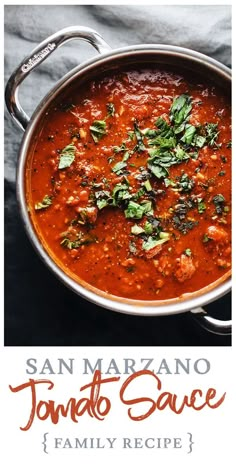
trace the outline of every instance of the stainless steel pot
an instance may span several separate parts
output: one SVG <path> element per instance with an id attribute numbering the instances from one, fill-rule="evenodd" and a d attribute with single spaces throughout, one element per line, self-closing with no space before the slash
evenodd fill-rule
<path id="1" fill-rule="evenodd" d="M 222 280 L 188 296 L 166 301 L 150 301 L 128 300 L 108 295 L 98 290 L 92 288 L 85 283 L 76 282 L 62 271 L 45 250 L 35 232 L 27 207 L 24 178 L 26 162 L 32 139 L 43 116 L 52 102 L 76 82 L 83 82 L 108 70 L 117 69 L 127 64 L 162 63 L 190 69 L 198 73 L 210 77 L 215 83 L 224 87 L 228 93 L 231 82 L 231 71 L 224 65 L 200 53 L 188 49 L 167 45 L 151 44 L 125 47 L 120 49 L 112 50 L 99 34 L 92 29 L 79 26 L 66 28 L 54 34 L 45 40 L 33 50 L 31 55 L 27 56 L 10 77 L 6 89 L 6 104 L 9 112 L 12 117 L 25 133 L 21 145 L 17 170 L 17 195 L 21 214 L 26 231 L 33 245 L 43 261 L 59 279 L 73 291 L 96 304 L 108 309 L 134 315 L 157 316 L 190 311 L 197 320 L 205 329 L 218 334 L 228 334 L 231 330 L 231 321 L 221 321 L 208 316 L 202 306 L 214 301 L 230 291 L 231 285 L 230 277 Z M 30 119 L 21 107 L 18 98 L 18 92 L 19 86 L 32 70 L 48 57 L 61 45 L 73 39 L 87 40 L 98 52 L 98 56 L 75 68 L 63 77 L 41 102 Z"/>

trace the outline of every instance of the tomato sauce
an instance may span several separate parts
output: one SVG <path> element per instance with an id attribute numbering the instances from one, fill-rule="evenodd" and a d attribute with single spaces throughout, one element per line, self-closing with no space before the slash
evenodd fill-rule
<path id="1" fill-rule="evenodd" d="M 32 221 L 43 244 L 49 253 L 62 269 L 76 280 L 84 281 L 94 287 L 110 294 L 131 299 L 150 300 L 164 300 L 199 290 L 227 274 L 230 269 L 231 192 L 231 110 L 229 101 L 214 84 L 202 82 L 202 78 L 188 74 L 184 75 L 175 70 L 155 69 L 124 70 L 114 74 L 107 74 L 74 90 L 47 112 L 28 161 L 26 179 L 27 198 Z"/>

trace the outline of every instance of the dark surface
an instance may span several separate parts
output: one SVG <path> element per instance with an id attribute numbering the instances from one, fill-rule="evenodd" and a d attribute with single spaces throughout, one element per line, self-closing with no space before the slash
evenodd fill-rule
<path id="1" fill-rule="evenodd" d="M 14 346 L 45 345 L 119 345 L 206 346 L 213 345 L 222 346 L 231 344 L 230 337 L 213 335 L 203 330 L 192 318 L 190 314 L 164 317 L 138 317 L 124 315 L 105 310 L 79 298 L 60 283 L 43 264 L 33 249 L 25 233 L 19 216 L 15 193 L 15 166 L 22 134 L 6 113 L 5 123 L 5 344 Z M 220 6 L 143 7 L 119 6 L 6 6 L 5 11 L 5 79 L 9 77 L 15 66 L 43 39 L 60 28 L 77 24 L 96 28 L 112 47 L 143 43 L 169 43 L 189 47 L 207 54 L 230 66 L 231 61 L 230 34 L 230 6 Z M 40 99 L 65 72 L 94 54 L 88 45 L 74 42 L 56 53 L 30 76 L 23 85 L 21 95 L 24 108 L 30 115 Z M 215 317 L 229 319 L 231 307 L 230 294 L 208 306 L 209 313 Z"/>

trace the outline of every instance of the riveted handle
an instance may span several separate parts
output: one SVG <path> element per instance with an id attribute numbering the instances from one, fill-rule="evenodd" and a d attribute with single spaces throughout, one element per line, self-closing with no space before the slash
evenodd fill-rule
<path id="1" fill-rule="evenodd" d="M 208 315 L 208 314 L 203 308 L 199 307 L 190 311 L 196 321 L 206 330 L 215 334 L 222 335 L 231 335 L 232 331 L 232 321 L 224 321 L 216 319 Z"/>
<path id="2" fill-rule="evenodd" d="M 12 74 L 8 81 L 6 88 L 5 97 L 7 107 L 10 114 L 16 123 L 20 126 L 22 130 L 25 130 L 28 124 L 30 118 L 25 112 L 20 104 L 18 97 L 19 86 L 22 82 L 31 72 L 33 70 L 53 53 L 58 47 L 71 40 L 78 39 L 83 40 L 88 42 L 101 54 L 108 52 L 112 49 L 95 30 L 86 27 L 78 26 L 71 26 L 73 27 L 68 27 L 61 30 L 52 35 L 39 44 L 21 63 Z"/>

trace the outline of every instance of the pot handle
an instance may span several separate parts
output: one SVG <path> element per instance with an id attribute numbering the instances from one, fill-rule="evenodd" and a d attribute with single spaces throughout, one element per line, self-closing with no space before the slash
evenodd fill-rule
<path id="1" fill-rule="evenodd" d="M 232 321 L 224 321 L 216 319 L 212 317 L 208 316 L 208 314 L 203 308 L 199 307 L 190 311 L 192 315 L 198 324 L 199 324 L 205 329 L 215 334 L 222 335 L 231 335 L 232 329 Z"/>
<path id="2" fill-rule="evenodd" d="M 86 27 L 78 26 L 71 26 L 63 29 L 50 36 L 42 42 L 33 50 L 31 54 L 26 57 L 12 74 L 7 83 L 5 95 L 6 105 L 10 114 L 14 120 L 21 128 L 24 132 L 30 119 L 21 106 L 18 97 L 18 91 L 20 83 L 28 76 L 30 72 L 53 53 L 58 47 L 67 42 L 74 39 L 80 39 L 88 42 L 101 54 L 108 52 L 112 49 L 95 30 Z"/>

